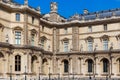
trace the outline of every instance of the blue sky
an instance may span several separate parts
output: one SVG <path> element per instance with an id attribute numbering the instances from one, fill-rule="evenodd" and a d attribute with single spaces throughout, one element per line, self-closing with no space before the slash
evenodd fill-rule
<path id="1" fill-rule="evenodd" d="M 63 16 L 67 18 L 77 13 L 80 14 L 82 14 L 84 9 L 88 9 L 90 13 L 91 12 L 94 12 L 99 11 L 112 9 L 116 8 L 120 8 L 120 0 L 27 0 L 29 1 L 29 5 L 36 8 L 36 7 L 40 6 L 41 10 L 41 12 L 42 14 L 49 13 L 50 9 L 50 3 L 53 2 L 57 2 L 58 4 L 58 13 Z M 24 0 L 15 0 L 15 1 L 23 4 Z"/>

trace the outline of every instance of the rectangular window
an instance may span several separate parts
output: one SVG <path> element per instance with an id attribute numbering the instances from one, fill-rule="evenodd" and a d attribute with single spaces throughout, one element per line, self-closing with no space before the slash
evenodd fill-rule
<path id="1" fill-rule="evenodd" d="M 42 26 L 42 31 L 44 31 L 44 26 Z"/>
<path id="2" fill-rule="evenodd" d="M 64 33 L 67 34 L 68 33 L 68 29 L 66 28 L 64 28 Z"/>
<path id="3" fill-rule="evenodd" d="M 103 46 L 104 50 L 108 50 L 108 40 L 106 39 L 104 40 L 103 41 Z"/>
<path id="4" fill-rule="evenodd" d="M 21 32 L 19 31 L 15 31 L 15 44 L 21 44 Z"/>
<path id="5" fill-rule="evenodd" d="M 34 17 L 32 17 L 32 24 L 34 24 Z"/>
<path id="6" fill-rule="evenodd" d="M 18 13 L 16 13 L 16 21 L 20 21 L 20 14 Z"/>
<path id="7" fill-rule="evenodd" d="M 34 42 L 35 34 L 31 34 L 31 45 L 34 45 Z"/>
<path id="8" fill-rule="evenodd" d="M 41 39 L 41 48 L 45 49 L 44 48 L 44 39 Z"/>
<path id="9" fill-rule="evenodd" d="M 92 66 L 93 68 L 92 63 L 91 61 L 88 61 L 88 72 L 92 72 Z"/>
<path id="10" fill-rule="evenodd" d="M 92 32 L 92 26 L 89 26 L 88 28 L 88 32 Z"/>
<path id="11" fill-rule="evenodd" d="M 107 31 L 107 24 L 104 24 L 104 31 Z"/>
<path id="12" fill-rule="evenodd" d="M 68 52 L 68 41 L 64 41 L 64 52 Z"/>
<path id="13" fill-rule="evenodd" d="M 88 40 L 88 51 L 93 51 L 93 41 L 92 40 Z"/>

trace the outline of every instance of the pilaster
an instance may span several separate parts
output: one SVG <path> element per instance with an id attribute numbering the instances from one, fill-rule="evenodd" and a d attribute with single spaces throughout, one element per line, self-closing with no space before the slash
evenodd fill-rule
<path id="1" fill-rule="evenodd" d="M 24 26 L 24 45 L 27 45 L 28 43 L 28 24 L 27 26 L 28 20 L 28 16 L 26 11 L 24 14 L 24 23 L 25 21 Z"/>
<path id="2" fill-rule="evenodd" d="M 79 51 L 79 27 L 75 26 L 77 27 L 73 26 L 72 31 L 73 31 L 72 34 L 72 41 L 73 49 L 71 50 L 75 51 Z"/>

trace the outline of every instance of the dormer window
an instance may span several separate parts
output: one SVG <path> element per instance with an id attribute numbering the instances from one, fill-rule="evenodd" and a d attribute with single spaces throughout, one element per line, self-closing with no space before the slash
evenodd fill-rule
<path id="1" fill-rule="evenodd" d="M 20 14 L 18 13 L 16 13 L 16 21 L 20 21 Z"/>

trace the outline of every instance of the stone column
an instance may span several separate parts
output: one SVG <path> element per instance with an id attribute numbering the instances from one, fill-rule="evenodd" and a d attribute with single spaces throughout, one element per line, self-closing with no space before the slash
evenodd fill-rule
<path id="1" fill-rule="evenodd" d="M 70 58 L 69 62 L 70 60 L 70 65 L 69 63 L 70 66 L 70 70 L 69 68 L 71 74 L 73 71 L 72 70 L 73 66 L 72 68 L 72 58 Z"/>

